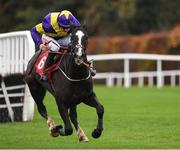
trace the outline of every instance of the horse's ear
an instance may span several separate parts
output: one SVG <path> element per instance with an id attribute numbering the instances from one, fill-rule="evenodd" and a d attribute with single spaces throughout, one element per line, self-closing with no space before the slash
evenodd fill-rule
<path id="1" fill-rule="evenodd" d="M 82 24 L 82 28 L 86 31 L 87 31 L 87 22 L 84 20 Z"/>
<path id="2" fill-rule="evenodd" d="M 82 25 L 83 29 L 85 29 L 86 32 L 87 30 L 87 26 L 88 25 L 84 24 Z"/>
<path id="3" fill-rule="evenodd" d="M 74 30 L 75 26 L 71 21 L 70 25 L 70 29 Z"/>
<path id="4" fill-rule="evenodd" d="M 87 31 L 87 25 L 86 24 L 82 24 L 82 28 L 86 31 Z"/>

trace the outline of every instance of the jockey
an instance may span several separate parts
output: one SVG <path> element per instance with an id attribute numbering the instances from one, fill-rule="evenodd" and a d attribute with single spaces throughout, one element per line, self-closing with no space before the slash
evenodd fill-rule
<path id="1" fill-rule="evenodd" d="M 80 22 L 75 18 L 71 12 L 67 10 L 62 10 L 64 11 L 50 13 L 47 15 L 45 17 L 42 21 L 42 23 L 38 24 L 34 27 L 31 30 L 31 35 L 35 43 L 37 49 L 55 51 L 59 51 L 59 48 L 56 43 L 58 42 L 59 45 L 66 46 L 70 43 L 70 35 L 71 31 L 70 26 L 71 24 L 75 26 L 80 26 Z M 47 77 L 45 71 L 50 65 L 51 64 L 54 57 L 54 53 L 50 53 L 47 58 L 44 65 L 44 72 L 41 78 L 41 79 L 46 80 L 47 80 Z"/>

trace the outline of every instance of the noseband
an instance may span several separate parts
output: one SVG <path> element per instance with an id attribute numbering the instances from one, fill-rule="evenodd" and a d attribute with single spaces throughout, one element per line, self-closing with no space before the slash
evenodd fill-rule
<path id="1" fill-rule="evenodd" d="M 80 44 L 77 44 L 75 47 L 79 49 L 79 48 L 83 48 L 84 47 Z"/>

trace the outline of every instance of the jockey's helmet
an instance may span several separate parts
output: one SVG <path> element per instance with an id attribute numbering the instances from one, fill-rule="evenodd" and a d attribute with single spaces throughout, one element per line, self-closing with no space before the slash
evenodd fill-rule
<path id="1" fill-rule="evenodd" d="M 62 12 L 61 10 L 59 17 L 58 18 L 58 22 L 61 27 L 65 28 L 69 28 L 71 23 L 73 23 L 74 16 L 73 16 L 71 12 L 67 10 L 63 10 Z"/>

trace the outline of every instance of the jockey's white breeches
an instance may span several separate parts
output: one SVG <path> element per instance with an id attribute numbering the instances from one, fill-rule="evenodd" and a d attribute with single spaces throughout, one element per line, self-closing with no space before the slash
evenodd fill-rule
<path id="1" fill-rule="evenodd" d="M 63 46 L 68 46 L 68 45 L 70 42 L 70 35 L 67 36 L 59 39 L 60 40 L 55 40 L 55 39 L 44 34 L 43 33 L 42 38 L 43 43 L 48 43 L 47 47 L 48 47 L 49 50 L 57 52 L 58 50 L 59 52 L 60 47 Z"/>

